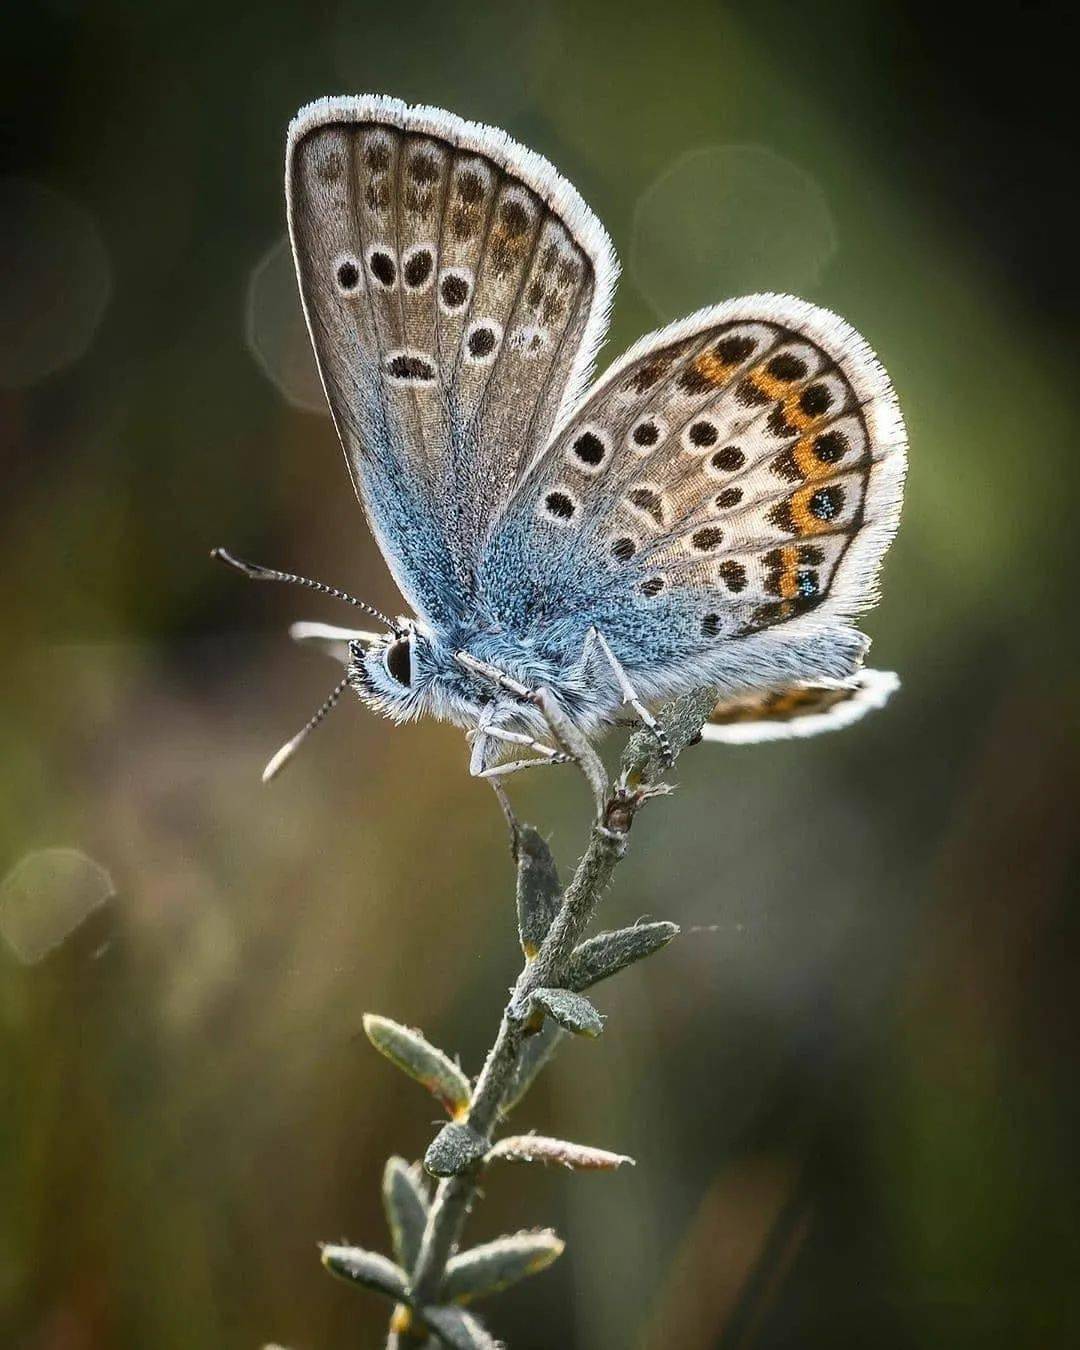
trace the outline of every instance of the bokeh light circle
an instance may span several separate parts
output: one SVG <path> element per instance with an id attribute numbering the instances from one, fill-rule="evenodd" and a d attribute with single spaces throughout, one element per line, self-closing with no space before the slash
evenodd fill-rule
<path id="1" fill-rule="evenodd" d="M 112 291 L 112 267 L 95 220 L 78 202 L 43 183 L 16 177 L 0 178 L 0 240 L 5 263 L 4 303 L 0 312 L 0 387 L 13 388 L 28 386 L 75 363 L 89 348 L 107 307 Z"/>
<path id="2" fill-rule="evenodd" d="M 115 894 L 113 880 L 106 869 L 79 849 L 53 846 L 26 854 L 0 883 L 0 935 L 17 959 L 27 965 L 36 964 L 69 936 L 100 906 Z"/>
<path id="3" fill-rule="evenodd" d="M 303 315 L 288 236 L 284 235 L 258 260 L 250 275 L 245 302 L 245 337 L 249 349 L 263 371 L 289 403 L 303 410 L 325 416 L 329 413 Z"/>
<path id="4" fill-rule="evenodd" d="M 635 209 L 629 258 L 630 277 L 661 318 L 671 319 L 729 297 L 761 291 L 803 292 L 815 285 L 837 248 L 836 229 L 825 193 L 815 179 L 801 167 L 766 147 L 751 145 L 705 147 L 684 153 L 669 165 L 642 194 Z"/>

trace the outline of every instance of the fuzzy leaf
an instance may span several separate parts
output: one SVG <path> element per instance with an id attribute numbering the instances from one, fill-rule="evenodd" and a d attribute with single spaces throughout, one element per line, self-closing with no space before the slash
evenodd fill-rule
<path id="1" fill-rule="evenodd" d="M 502 1103 L 501 1110 L 505 1116 L 520 1102 L 551 1057 L 557 1045 L 565 1034 L 562 1028 L 548 1020 L 540 1031 L 526 1039 Z"/>
<path id="2" fill-rule="evenodd" d="M 424 1159 L 425 1168 L 431 1175 L 442 1178 L 457 1175 L 469 1169 L 487 1153 L 489 1143 L 478 1133 L 465 1124 L 451 1123 L 443 1127 L 430 1144 Z"/>
<path id="3" fill-rule="evenodd" d="M 520 941 L 523 952 L 527 959 L 531 959 L 539 949 L 558 910 L 560 899 L 560 886 L 557 868 L 548 845 L 532 826 L 524 824 L 519 827 L 517 835 L 517 910 Z"/>
<path id="4" fill-rule="evenodd" d="M 397 1264 L 381 1254 L 356 1247 L 333 1245 L 323 1245 L 321 1255 L 322 1263 L 326 1269 L 339 1278 L 371 1288 L 395 1301 L 407 1301 L 407 1277 Z"/>
<path id="5" fill-rule="evenodd" d="M 452 1350 L 501 1350 L 502 1344 L 491 1336 L 476 1317 L 460 1308 L 451 1306 L 424 1308 L 421 1313 L 424 1322 L 438 1341 Z"/>
<path id="6" fill-rule="evenodd" d="M 498 1238 L 452 1257 L 447 1264 L 442 1297 L 460 1302 L 466 1302 L 498 1292 L 526 1277 L 541 1271 L 554 1262 L 563 1252 L 565 1244 L 552 1229 L 545 1229 L 531 1232 L 524 1231 Z"/>
<path id="7" fill-rule="evenodd" d="M 572 1170 L 614 1170 L 625 1164 L 635 1166 L 634 1158 L 605 1150 L 539 1135 L 528 1134 L 520 1136 L 508 1136 L 497 1142 L 487 1155 L 488 1161 L 499 1159 L 511 1162 L 558 1164 Z"/>
<path id="8" fill-rule="evenodd" d="M 570 956 L 566 977 L 567 988 L 580 992 L 613 975 L 633 963 L 663 948 L 680 931 L 678 925 L 665 921 L 640 924 L 630 927 L 598 934 L 579 945 Z"/>
<path id="9" fill-rule="evenodd" d="M 429 1200 L 417 1166 L 409 1166 L 404 1159 L 395 1156 L 388 1160 L 384 1170 L 382 1191 L 385 1212 L 392 1239 L 395 1257 L 404 1270 L 412 1270 L 418 1256 L 428 1214 Z"/>
<path id="10" fill-rule="evenodd" d="M 598 1037 L 603 1029 L 603 1022 L 599 1013 L 589 1000 L 582 995 L 565 989 L 541 988 L 532 992 L 532 1001 L 541 1007 L 565 1030 L 592 1038 Z"/>
<path id="11" fill-rule="evenodd" d="M 430 1044 L 420 1032 L 378 1015 L 364 1014 L 363 1023 L 366 1034 L 373 1045 L 394 1064 L 429 1090 L 444 1106 L 452 1117 L 459 1119 L 467 1109 L 471 1094 L 471 1084 L 461 1068 L 443 1052 Z"/>

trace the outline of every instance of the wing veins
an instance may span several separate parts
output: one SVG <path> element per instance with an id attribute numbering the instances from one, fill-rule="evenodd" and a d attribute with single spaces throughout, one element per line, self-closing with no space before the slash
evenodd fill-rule
<path id="1" fill-rule="evenodd" d="M 466 431 L 472 433 L 487 405 L 487 398 L 491 383 L 506 350 L 510 325 L 516 313 L 529 273 L 529 265 L 527 261 L 515 290 L 513 301 L 506 311 L 507 323 L 504 328 L 502 341 L 496 359 L 490 366 Z M 505 175 L 493 197 L 492 218 L 496 214 L 494 209 L 499 193 L 507 181 L 516 186 L 516 182 Z M 483 265 L 486 273 L 488 265 L 485 239 Z M 540 231 L 547 218 L 547 209 L 545 204 L 545 214 L 541 220 Z M 478 293 L 480 286 L 480 276 L 478 274 L 476 289 Z M 535 238 L 538 244 L 540 235 L 539 230 Z"/>

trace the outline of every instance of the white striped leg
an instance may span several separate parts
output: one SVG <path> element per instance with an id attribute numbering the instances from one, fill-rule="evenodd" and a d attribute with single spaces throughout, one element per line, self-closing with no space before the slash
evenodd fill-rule
<path id="1" fill-rule="evenodd" d="M 455 658 L 464 668 L 489 680 L 498 687 L 528 701 L 533 701 L 533 691 L 495 667 L 473 656 L 469 653 L 463 651 L 456 653 Z"/>
<path id="2" fill-rule="evenodd" d="M 531 736 L 490 725 L 482 725 L 478 731 L 470 764 L 470 771 L 475 776 L 484 776 L 487 771 L 482 768 L 485 748 L 482 741 L 487 738 L 504 743 L 525 747 L 536 752 L 538 763 L 562 763 L 568 761 L 569 756 L 542 743 Z"/>
<path id="3" fill-rule="evenodd" d="M 603 819 L 609 794 L 609 785 L 606 772 L 599 756 L 583 733 L 576 726 L 547 688 L 541 687 L 536 692 L 534 700 L 544 716 L 555 740 L 565 753 L 579 768 L 592 790 L 598 821 Z"/>
<path id="4" fill-rule="evenodd" d="M 489 704 L 482 711 L 477 730 L 468 735 L 473 744 L 470 762 L 470 772 L 473 777 L 484 777 L 494 792 L 507 824 L 511 838 L 511 852 L 516 861 L 519 851 L 520 824 L 500 778 L 486 774 L 483 767 L 486 756 L 486 743 L 495 709 L 494 704 Z M 550 760 L 539 760 L 538 763 L 548 763 Z"/>
<path id="5" fill-rule="evenodd" d="M 532 738 L 519 733 L 508 732 L 485 725 L 480 732 L 511 743 L 524 744 L 542 753 L 542 758 L 499 765 L 482 772 L 480 776 L 489 777 L 501 776 L 540 763 L 574 762 L 584 775 L 593 793 L 598 817 L 602 817 L 606 805 L 609 787 L 602 761 L 583 734 L 576 727 L 549 690 L 543 687 L 532 690 L 493 666 L 465 652 L 459 652 L 455 655 L 459 663 L 473 673 L 488 679 L 498 687 L 539 708 L 546 721 L 559 750 L 555 751 Z M 474 747 L 473 762 L 477 760 L 478 751 Z"/>
<path id="6" fill-rule="evenodd" d="M 598 629 L 592 628 L 590 633 L 606 658 L 615 677 L 626 704 L 632 707 L 645 727 L 651 732 L 660 749 L 662 761 L 667 768 L 674 762 L 668 737 L 653 715 L 642 702 L 620 663 L 603 635 Z M 586 651 L 590 650 L 588 637 L 586 643 Z"/>
<path id="7" fill-rule="evenodd" d="M 530 768 L 547 766 L 562 763 L 571 762 L 568 756 L 559 755 L 551 758 L 534 758 L 504 762 L 483 770 L 478 776 L 490 781 Z"/>

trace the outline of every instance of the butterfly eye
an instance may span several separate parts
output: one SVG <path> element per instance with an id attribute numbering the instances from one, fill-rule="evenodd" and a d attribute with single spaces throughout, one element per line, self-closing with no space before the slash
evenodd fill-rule
<path id="1" fill-rule="evenodd" d="M 384 664 L 390 676 L 400 684 L 408 688 L 411 684 L 412 675 L 411 643 L 407 637 L 396 641 L 387 648 L 384 658 Z"/>

